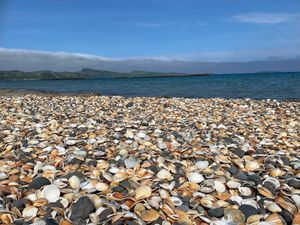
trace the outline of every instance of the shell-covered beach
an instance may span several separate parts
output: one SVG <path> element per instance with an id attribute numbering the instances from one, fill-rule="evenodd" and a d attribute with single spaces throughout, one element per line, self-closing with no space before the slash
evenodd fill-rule
<path id="1" fill-rule="evenodd" d="M 8 94 L 0 96 L 0 224 L 70 225 L 89 224 L 148 224 L 181 225 L 204 224 L 227 225 L 249 224 L 253 225 L 292 224 L 300 224 L 300 102 L 293 102 L 270 100 L 240 100 L 168 98 L 132 98 L 96 96 L 74 96 L 27 94 Z"/>

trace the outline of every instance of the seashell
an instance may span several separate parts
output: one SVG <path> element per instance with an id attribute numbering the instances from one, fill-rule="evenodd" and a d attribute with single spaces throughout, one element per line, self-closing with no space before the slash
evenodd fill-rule
<path id="1" fill-rule="evenodd" d="M 5 224 L 11 224 L 15 221 L 16 217 L 14 214 L 7 212 L 0 212 L 0 221 Z"/>
<path id="2" fill-rule="evenodd" d="M 60 191 L 58 187 L 54 185 L 48 185 L 44 187 L 42 193 L 43 197 L 47 199 L 49 203 L 50 202 L 55 202 L 59 199 L 60 193 Z"/>
<path id="3" fill-rule="evenodd" d="M 300 207 L 300 195 L 296 194 L 292 194 L 291 197 L 291 198 L 297 206 L 299 209 Z"/>
<path id="4" fill-rule="evenodd" d="M 265 217 L 262 215 L 252 215 L 248 217 L 246 223 L 248 224 L 252 224 L 250 225 L 254 224 L 252 225 L 258 224 L 261 219 Z"/>
<path id="5" fill-rule="evenodd" d="M 204 178 L 201 174 L 193 172 L 190 173 L 189 174 L 188 172 L 187 177 L 190 182 L 197 183 L 201 183 L 204 179 Z"/>
<path id="6" fill-rule="evenodd" d="M 154 208 L 158 209 L 162 200 L 162 198 L 158 196 L 152 196 L 148 201 L 149 205 L 153 207 Z"/>
<path id="7" fill-rule="evenodd" d="M 269 190 L 265 187 L 261 185 L 258 185 L 257 190 L 262 196 L 269 198 L 274 199 L 275 197 L 270 190 Z"/>
<path id="8" fill-rule="evenodd" d="M 105 191 L 109 190 L 109 185 L 105 183 L 99 182 L 97 184 L 96 182 L 95 188 L 96 190 L 102 192 L 107 192 Z"/>
<path id="9" fill-rule="evenodd" d="M 157 210 L 149 209 L 151 210 L 145 210 L 145 211 L 141 213 L 141 217 L 144 221 L 149 222 L 151 222 L 157 220 L 160 216 L 159 212 L 155 211 Z"/>
<path id="10" fill-rule="evenodd" d="M 260 164 L 256 161 L 250 161 L 246 163 L 245 168 L 246 171 L 249 172 L 257 171 L 260 167 Z"/>
<path id="11" fill-rule="evenodd" d="M 295 225 L 300 225 L 300 213 L 299 212 L 295 214 L 294 217 L 292 224 Z"/>
<path id="12" fill-rule="evenodd" d="M 276 213 L 281 212 L 282 210 L 275 202 L 265 201 L 266 208 L 271 212 Z"/>
<path id="13" fill-rule="evenodd" d="M 207 193 L 206 194 L 213 192 L 215 189 L 215 185 L 213 180 L 205 180 L 201 183 L 199 191 L 203 193 Z"/>
<path id="14" fill-rule="evenodd" d="M 152 192 L 151 187 L 147 186 L 143 185 L 145 186 L 141 186 L 136 189 L 135 192 L 136 193 L 135 198 L 138 200 L 145 198 L 149 198 L 151 196 Z"/>
<path id="15" fill-rule="evenodd" d="M 233 189 L 237 189 L 242 185 L 240 183 L 236 181 L 231 180 L 229 181 L 225 184 L 229 187 L 227 188 Z"/>
<path id="16" fill-rule="evenodd" d="M 172 179 L 172 175 L 168 170 L 164 169 L 160 170 L 157 174 L 157 177 L 161 179 L 170 180 Z"/>
<path id="17" fill-rule="evenodd" d="M 265 218 L 265 221 L 272 223 L 274 225 L 282 225 L 286 224 L 284 220 L 279 214 L 275 213 L 274 213 L 270 215 Z"/>
<path id="18" fill-rule="evenodd" d="M 80 179 L 76 176 L 74 175 L 69 178 L 69 183 L 72 188 L 76 190 L 80 188 Z"/>
<path id="19" fill-rule="evenodd" d="M 179 198 L 175 197 L 170 197 L 170 199 L 173 203 L 175 206 L 181 206 L 182 204 L 182 202 Z"/>
<path id="20" fill-rule="evenodd" d="M 290 200 L 286 197 L 277 197 L 275 200 L 276 203 L 281 207 L 289 211 L 292 215 L 296 213 L 298 211 L 297 207 L 293 204 L 291 200 Z"/>
<path id="21" fill-rule="evenodd" d="M 207 161 L 197 161 L 195 164 L 195 165 L 198 169 L 203 170 L 207 168 L 208 168 L 209 164 L 209 162 Z"/>
<path id="22" fill-rule="evenodd" d="M 252 195 L 253 193 L 252 189 L 248 187 L 239 187 L 238 189 L 242 196 L 243 196 L 247 197 Z"/>
<path id="23" fill-rule="evenodd" d="M 168 191 L 164 189 L 160 189 L 159 192 L 161 198 L 164 199 L 170 198 L 170 195 Z"/>
<path id="24" fill-rule="evenodd" d="M 268 183 L 272 184 L 274 187 L 276 189 L 280 187 L 280 183 L 278 179 L 277 181 L 277 179 L 272 177 L 269 177 L 265 179 L 262 184 L 264 185 L 262 186 L 267 186 Z"/>
<path id="25" fill-rule="evenodd" d="M 215 189 L 217 192 L 222 193 L 226 191 L 226 186 L 222 183 L 218 181 L 214 181 Z"/>
<path id="26" fill-rule="evenodd" d="M 273 169 L 269 172 L 270 176 L 275 177 L 281 176 L 285 174 L 285 173 L 278 168 L 274 169 Z"/>
<path id="27" fill-rule="evenodd" d="M 36 217 L 36 216 L 38 212 L 38 208 L 37 208 L 33 206 L 27 206 L 27 207 L 23 209 L 22 214 L 22 216 L 28 220 L 32 219 L 32 218 Z"/>
<path id="28" fill-rule="evenodd" d="M 45 205 L 48 204 L 48 200 L 45 198 L 38 198 L 40 199 L 36 199 L 33 203 L 33 206 L 40 207 Z"/>

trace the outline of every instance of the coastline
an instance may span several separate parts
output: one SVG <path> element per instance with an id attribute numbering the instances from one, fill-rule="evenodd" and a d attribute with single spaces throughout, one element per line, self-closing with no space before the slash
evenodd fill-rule
<path id="1" fill-rule="evenodd" d="M 76 96 L 80 97 L 81 96 L 86 97 L 93 96 L 122 97 L 121 95 L 101 95 L 101 93 L 93 92 L 65 92 L 45 91 L 40 90 L 22 89 L 17 89 L 19 90 L 13 89 L 1 89 L 0 87 L 0 96 L 18 96 L 31 95 L 46 96 L 50 96 L 54 97 L 59 96 Z M 212 99 L 214 98 L 194 98 L 186 97 L 158 96 L 152 97 L 137 96 L 133 97 L 123 97 L 126 98 L 134 98 L 138 97 L 147 98 L 164 98 L 169 99 L 173 98 L 192 99 Z M 279 99 L 281 100 L 275 99 L 271 99 L 269 100 L 274 100 L 282 102 L 300 102 L 300 96 L 299 98 Z M 268 100 L 266 99 L 250 99 L 255 101 Z M 219 97 L 221 98 L 215 98 L 215 99 L 219 99 L 230 100 L 230 98 L 223 98 Z M 232 98 L 232 100 L 242 100 L 244 99 L 238 98 Z"/>
<path id="2" fill-rule="evenodd" d="M 142 97 L 126 98 L 119 96 L 79 95 L 67 95 L 59 93 L 43 93 L 20 91 L 4 91 L 0 96 L 0 145 L 3 150 L 0 153 L 0 197 L 5 208 L 12 210 L 11 204 L 21 213 L 15 214 L 7 211 L 6 221 L 22 223 L 43 220 L 50 223 L 54 219 L 61 224 L 70 224 L 70 220 L 77 224 L 83 220 L 111 224 L 116 215 L 119 222 L 133 221 L 137 224 L 142 223 L 189 224 L 221 224 L 222 217 L 230 219 L 230 224 L 248 224 L 261 221 L 284 220 L 293 221 L 298 213 L 295 204 L 300 204 L 299 199 L 288 193 L 293 192 L 298 196 L 300 188 L 299 170 L 300 160 L 300 144 L 299 140 L 300 126 L 300 102 L 290 102 L 270 100 L 232 99 L 201 99 Z M 273 212 L 270 203 L 280 212 L 288 210 L 288 217 Z M 46 210 L 51 213 L 51 217 L 46 217 Z M 71 214 L 60 214 L 68 210 Z M 268 199 L 262 202 L 258 199 Z"/>

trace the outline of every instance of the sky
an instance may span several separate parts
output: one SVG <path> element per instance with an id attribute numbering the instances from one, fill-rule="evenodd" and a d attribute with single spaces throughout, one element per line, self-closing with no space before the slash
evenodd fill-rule
<path id="1" fill-rule="evenodd" d="M 253 66 L 253 62 L 262 61 L 267 61 L 266 66 L 255 69 L 272 70 L 271 61 L 278 67 L 278 61 L 283 67 L 278 70 L 300 70 L 297 65 L 300 60 L 300 0 L 143 0 L 112 0 L 108 1 L 98 0 L 26 0 L 0 0 L 0 69 L 39 70 L 43 69 L 62 70 L 77 70 L 83 67 L 92 67 L 98 69 L 127 70 L 139 69 L 189 71 L 188 66 L 194 65 L 193 71 L 206 72 L 213 69 L 203 69 L 203 63 L 211 63 L 212 67 L 228 65 L 228 63 L 236 62 L 240 65 L 247 65 L 241 72 L 250 71 L 248 67 Z"/>

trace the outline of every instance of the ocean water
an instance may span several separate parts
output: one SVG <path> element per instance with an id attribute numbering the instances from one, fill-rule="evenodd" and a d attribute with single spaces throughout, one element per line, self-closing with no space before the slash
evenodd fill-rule
<path id="1" fill-rule="evenodd" d="M 217 97 L 228 98 L 241 98 L 264 99 L 300 99 L 300 72 L 295 73 L 266 73 L 244 74 L 234 74 L 214 75 L 199 77 L 176 77 L 144 78 L 111 78 L 76 80 L 40 80 L 33 81 L 29 80 L 25 81 L 0 81 L 0 89 L 19 89 L 57 92 L 78 93 L 84 93 L 89 92 L 98 93 L 102 95 L 119 95 L 127 97 L 142 96 L 184 97 L 195 98 L 213 98 Z"/>

